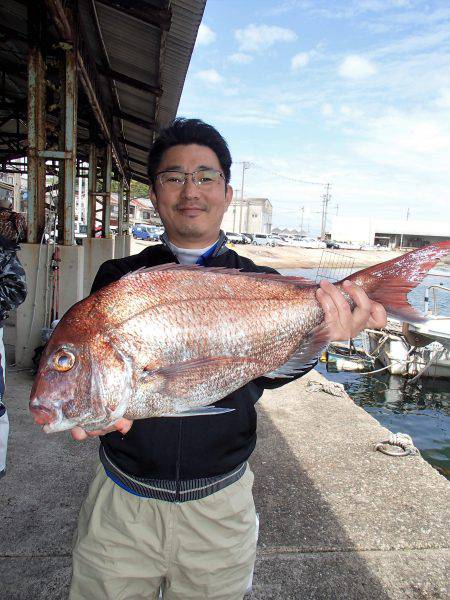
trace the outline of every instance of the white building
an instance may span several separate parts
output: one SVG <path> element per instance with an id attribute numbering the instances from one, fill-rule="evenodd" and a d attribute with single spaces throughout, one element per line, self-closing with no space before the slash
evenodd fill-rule
<path id="1" fill-rule="evenodd" d="M 234 197 L 231 203 L 223 218 L 222 225 L 222 230 L 237 233 L 270 233 L 272 225 L 272 206 L 270 202 L 267 198 L 246 198 L 242 199 Z"/>
<path id="2" fill-rule="evenodd" d="M 131 200 L 129 209 L 130 211 L 129 220 L 131 224 L 138 223 L 144 223 L 161 226 L 162 223 L 158 213 L 154 208 L 149 198 L 136 198 Z M 111 223 L 114 227 L 118 222 L 118 195 L 115 193 L 111 193 Z"/>
<path id="3" fill-rule="evenodd" d="M 17 211 L 21 210 L 20 209 L 20 186 L 21 180 L 20 173 L 8 173 L 0 172 L 0 197 L 10 199 L 12 203 L 12 208 Z"/>
<path id="4" fill-rule="evenodd" d="M 447 214 L 441 221 L 398 220 L 367 217 L 360 217 L 348 218 L 337 216 L 332 219 L 331 238 L 337 241 L 344 241 L 367 244 L 378 244 L 391 247 L 417 247 L 437 241 L 450 240 L 450 220 Z"/>

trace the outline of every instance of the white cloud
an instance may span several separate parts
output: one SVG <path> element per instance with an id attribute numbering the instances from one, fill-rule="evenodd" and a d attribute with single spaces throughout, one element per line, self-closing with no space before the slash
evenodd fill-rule
<path id="1" fill-rule="evenodd" d="M 280 104 L 276 106 L 276 111 L 279 115 L 284 116 L 290 116 L 294 114 L 294 108 L 285 104 Z"/>
<path id="2" fill-rule="evenodd" d="M 228 56 L 228 60 L 233 63 L 240 64 L 247 64 L 253 61 L 253 57 L 251 55 L 239 52 L 235 53 Z"/>
<path id="3" fill-rule="evenodd" d="M 299 53 L 293 56 L 291 60 L 291 69 L 293 70 L 297 70 L 305 66 L 309 63 L 310 59 L 310 54 L 305 52 L 301 53 Z"/>
<path id="4" fill-rule="evenodd" d="M 352 106 L 349 106 L 344 104 L 340 106 L 339 111 L 342 117 L 343 117 L 348 120 L 355 120 L 359 119 L 363 116 L 363 112 L 359 109 Z"/>
<path id="5" fill-rule="evenodd" d="M 220 83 L 224 80 L 222 76 L 214 69 L 203 70 L 195 73 L 195 77 L 203 82 L 211 85 L 215 85 Z"/>
<path id="6" fill-rule="evenodd" d="M 324 103 L 321 108 L 323 116 L 329 117 L 333 115 L 334 113 L 334 111 L 332 105 L 329 103 Z"/>
<path id="7" fill-rule="evenodd" d="M 199 45 L 208 45 L 212 43 L 216 40 L 216 33 L 209 27 L 205 24 L 201 23 L 199 27 L 196 43 Z"/>
<path id="8" fill-rule="evenodd" d="M 253 52 L 263 50 L 278 42 L 294 42 L 297 38 L 297 34 L 292 30 L 276 26 L 260 25 L 251 24 L 245 28 L 235 30 L 235 37 L 239 45 L 239 50 L 246 52 Z"/>
<path id="9" fill-rule="evenodd" d="M 449 109 L 450 107 L 450 89 L 448 89 L 442 91 L 440 96 L 439 97 L 435 102 L 436 105 L 441 108 L 445 109 Z"/>
<path id="10" fill-rule="evenodd" d="M 355 55 L 348 55 L 339 67 L 338 72 L 343 77 L 351 79 L 360 79 L 369 77 L 377 72 L 377 69 L 375 65 L 367 59 L 361 56 Z"/>
<path id="11" fill-rule="evenodd" d="M 388 113 L 367 123 L 366 131 L 360 131 L 361 140 L 355 143 L 355 150 L 361 155 L 376 163 L 388 165 L 402 171 L 407 172 L 410 176 L 428 172 L 434 173 L 435 179 L 439 180 L 438 172 L 446 173 L 450 159 L 450 128 L 445 121 L 430 113 L 418 112 L 408 113 L 391 109 Z"/>

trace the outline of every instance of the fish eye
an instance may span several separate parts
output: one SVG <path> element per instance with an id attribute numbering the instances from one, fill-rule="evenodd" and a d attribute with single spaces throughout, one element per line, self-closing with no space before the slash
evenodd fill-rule
<path id="1" fill-rule="evenodd" d="M 71 369 L 75 363 L 75 355 L 71 352 L 67 350 L 60 350 L 54 355 L 53 360 L 53 364 L 56 370 L 60 372 L 64 372 Z"/>

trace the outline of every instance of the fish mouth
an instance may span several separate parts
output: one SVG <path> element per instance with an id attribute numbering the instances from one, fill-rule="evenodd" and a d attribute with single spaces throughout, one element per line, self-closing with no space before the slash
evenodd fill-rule
<path id="1" fill-rule="evenodd" d="M 31 400 L 29 408 L 31 413 L 33 417 L 36 424 L 45 426 L 53 423 L 58 420 L 58 416 L 57 412 L 54 408 L 46 406 L 42 404 L 37 400 Z"/>

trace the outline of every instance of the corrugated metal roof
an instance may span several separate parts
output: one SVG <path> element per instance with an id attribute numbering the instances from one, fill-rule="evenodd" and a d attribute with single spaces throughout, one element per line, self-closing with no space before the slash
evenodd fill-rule
<path id="1" fill-rule="evenodd" d="M 154 137 L 154 130 L 166 125 L 175 117 L 206 0 L 141 0 L 137 3 L 123 0 L 78 0 L 78 15 L 69 22 L 74 31 L 79 29 L 83 50 L 93 67 L 89 72 L 93 74 L 97 99 L 108 125 L 119 159 L 123 164 L 125 172 L 139 180 L 146 181 L 146 167 L 147 151 Z M 0 38 L 0 66 L 8 67 L 6 91 L 14 99 L 26 102 L 27 86 L 27 6 L 23 0 L 0 0 L 0 34 L 9 29 L 14 33 Z M 78 156 L 86 161 L 88 144 L 92 137 L 106 135 L 100 128 L 95 134 L 96 120 L 84 91 L 80 85 L 78 133 Z M 61 38 L 56 12 L 55 6 L 62 8 L 73 6 L 72 0 L 53 0 L 45 3 L 48 14 L 48 27 L 46 31 L 46 42 L 51 49 Z M 147 22 L 154 9 L 164 12 L 171 11 L 170 29 Z M 0 150 L 6 157 L 12 146 L 1 139 L 1 132 L 12 134 L 17 130 L 14 121 L 3 122 L 0 118 Z M 133 5 L 138 8 L 148 4 L 148 11 L 131 14 Z M 23 134 L 26 130 L 26 119 L 21 121 L 19 132 Z M 159 95 L 149 90 L 148 85 L 161 90 Z M 22 156 L 26 151 L 26 139 L 21 146 Z M 130 143 L 124 144 L 123 138 Z"/>
<path id="2" fill-rule="evenodd" d="M 188 67 L 206 2 L 206 0 L 173 0 L 170 4 L 172 18 L 169 31 L 165 32 L 153 25 L 140 21 L 126 13 L 118 11 L 102 2 L 95 1 L 95 5 L 99 26 L 110 68 L 143 83 L 163 88 L 159 98 L 154 94 L 131 87 L 122 82 L 115 82 L 121 112 L 146 121 L 154 122 L 156 128 L 167 125 L 176 115 Z M 153 139 L 154 132 L 143 125 L 120 119 L 125 139 L 148 149 Z M 125 145 L 126 153 L 130 160 L 131 172 L 139 179 L 146 179 L 146 166 L 138 163 L 146 162 L 146 152 L 129 145 Z M 166 0 L 160 2 L 154 1 L 147 4 L 161 9 L 168 8 L 169 4 Z"/>

